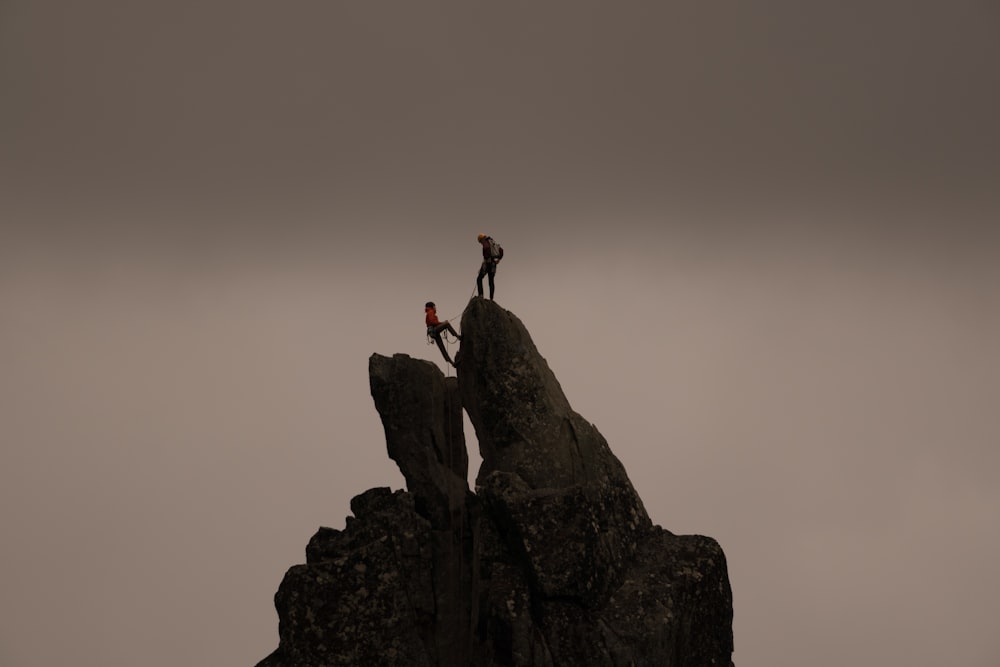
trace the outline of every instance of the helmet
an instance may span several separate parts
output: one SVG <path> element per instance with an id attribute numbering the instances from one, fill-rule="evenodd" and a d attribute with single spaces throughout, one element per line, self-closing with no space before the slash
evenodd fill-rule
<path id="1" fill-rule="evenodd" d="M 486 234 L 480 233 L 477 238 L 478 241 L 481 242 L 487 237 Z"/>
<path id="2" fill-rule="evenodd" d="M 425 308 L 434 308 L 435 306 L 434 302 L 430 302 L 430 301 L 425 304 Z"/>

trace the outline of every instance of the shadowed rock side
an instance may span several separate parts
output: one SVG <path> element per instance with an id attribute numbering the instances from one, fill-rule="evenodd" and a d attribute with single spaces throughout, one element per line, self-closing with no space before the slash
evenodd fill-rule
<path id="1" fill-rule="evenodd" d="M 457 379 L 444 377 L 436 365 L 402 355 L 370 357 L 370 390 L 384 427 L 389 455 L 400 466 L 408 491 L 374 488 L 354 498 L 344 531 L 321 527 L 306 548 L 306 563 L 289 568 L 274 598 L 279 617 L 279 647 L 257 667 L 314 667 L 340 665 L 545 666 L 609 665 L 692 667 L 732 665 L 732 600 L 724 553 L 712 538 L 676 535 L 652 524 L 625 471 L 595 427 L 572 410 L 557 381 L 520 320 L 491 301 L 473 297 L 464 313 Z M 467 489 L 467 455 L 461 426 L 463 406 L 473 423 L 483 459 L 475 494 Z"/>

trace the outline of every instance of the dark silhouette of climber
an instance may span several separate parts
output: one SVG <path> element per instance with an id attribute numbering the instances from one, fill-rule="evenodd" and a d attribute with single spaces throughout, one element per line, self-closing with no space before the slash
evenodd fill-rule
<path id="1" fill-rule="evenodd" d="M 491 237 L 485 234 L 480 233 L 477 238 L 482 247 L 482 252 L 483 260 L 477 278 L 477 288 L 479 297 L 483 297 L 483 277 L 488 276 L 489 289 L 490 293 L 489 298 L 493 301 L 495 289 L 495 277 L 498 263 L 503 257 L 503 248 Z"/>
<path id="2" fill-rule="evenodd" d="M 452 360 L 449 355 L 442 339 L 442 334 L 447 331 L 461 341 L 462 337 L 455 331 L 447 319 L 443 322 L 439 321 L 436 312 L 436 305 L 432 302 L 425 303 L 425 322 L 427 329 L 427 335 L 435 341 L 446 361 L 453 366 L 457 365 Z"/>

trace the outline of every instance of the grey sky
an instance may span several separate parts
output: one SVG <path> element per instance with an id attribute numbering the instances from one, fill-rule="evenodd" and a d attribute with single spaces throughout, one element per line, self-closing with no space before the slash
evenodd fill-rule
<path id="1" fill-rule="evenodd" d="M 350 497 L 375 485 L 402 486 L 367 390 L 367 357 L 374 352 L 441 359 L 422 334 L 423 302 L 456 319 L 474 288 L 478 231 L 494 234 L 508 250 L 497 279 L 497 300 L 522 318 L 577 411 L 596 424 L 626 467 L 654 521 L 675 532 L 711 534 L 727 551 L 735 600 L 735 663 L 741 667 L 881 665 L 993 667 L 998 654 L 1000 466 L 999 161 L 1000 8 L 994 3 L 733 3 L 203 2 L 190 7 L 138 2 L 0 3 L 0 368 L 0 665 L 252 665 L 277 645 L 277 620 L 270 598 L 318 525 L 342 526 Z"/>

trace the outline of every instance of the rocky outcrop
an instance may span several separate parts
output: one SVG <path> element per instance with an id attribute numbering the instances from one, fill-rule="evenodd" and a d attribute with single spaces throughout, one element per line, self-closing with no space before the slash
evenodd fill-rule
<path id="1" fill-rule="evenodd" d="M 437 530 L 451 525 L 464 508 L 468 491 L 468 455 L 465 444 L 461 401 L 456 378 L 445 378 L 435 364 L 400 355 L 389 358 L 374 354 L 368 362 L 371 392 L 384 427 L 389 455 L 399 466 L 409 491 L 413 494 L 423 514 L 429 518 Z"/>
<path id="2" fill-rule="evenodd" d="M 532 581 L 544 598 L 571 598 L 590 606 L 601 604 L 621 584 L 643 536 L 650 531 L 651 522 L 624 469 L 596 428 L 572 410 L 559 384 L 531 340 L 525 327 L 514 315 L 483 299 L 472 300 L 462 319 L 464 340 L 458 378 L 463 400 L 478 439 L 483 460 L 476 486 L 492 517 L 501 528 L 512 549 L 522 552 Z"/>
<path id="3" fill-rule="evenodd" d="M 716 541 L 704 536 L 679 536 L 653 524 L 621 464 L 595 426 L 573 411 L 556 379 L 518 318 L 494 303 L 475 296 L 463 314 L 457 378 L 446 378 L 434 364 L 402 355 L 370 357 L 370 389 L 385 430 L 388 453 L 402 471 L 408 490 L 372 489 L 354 498 L 344 530 L 321 528 L 306 546 L 306 563 L 290 568 L 274 599 L 279 618 L 279 647 L 257 667 L 314 667 L 340 665 L 545 666 L 582 665 L 695 667 L 732 664 L 732 601 L 724 553 Z M 463 408 L 473 425 L 483 461 L 473 494 L 467 484 L 468 460 L 462 427 Z"/>

